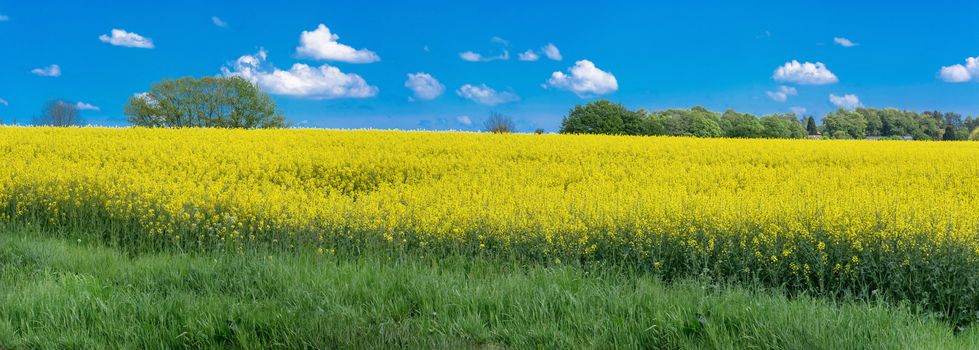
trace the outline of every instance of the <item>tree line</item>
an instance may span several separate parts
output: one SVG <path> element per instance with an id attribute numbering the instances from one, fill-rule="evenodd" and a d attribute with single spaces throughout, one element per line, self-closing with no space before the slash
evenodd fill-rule
<path id="1" fill-rule="evenodd" d="M 858 108 L 854 110 L 840 109 L 829 113 L 822 118 L 822 123 L 818 125 L 813 115 L 800 118 L 793 113 L 775 113 L 758 117 L 748 113 L 739 113 L 730 108 L 721 114 L 699 106 L 688 109 L 669 109 L 658 111 L 630 110 L 619 104 L 604 99 L 573 107 L 562 122 L 560 132 L 571 134 L 591 134 L 754 138 L 804 138 L 808 136 L 815 136 L 838 139 L 887 138 L 925 140 L 958 140 L 979 139 L 979 119 L 949 112 L 930 111 L 921 113 L 891 109 Z"/>
<path id="2" fill-rule="evenodd" d="M 600 100 L 573 107 L 562 121 L 560 132 L 570 134 L 644 135 L 747 138 L 802 138 L 814 136 L 839 139 L 887 138 L 925 140 L 979 140 L 979 119 L 950 112 L 929 111 L 921 113 L 890 108 L 883 109 L 859 108 L 852 110 L 839 109 L 829 113 L 818 124 L 813 116 L 799 117 L 793 113 L 774 113 L 759 117 L 748 113 L 740 113 L 730 109 L 720 113 L 699 106 L 688 109 L 669 109 L 657 111 L 631 110 L 607 100 Z M 250 82 L 240 77 L 205 77 L 200 79 L 192 78 L 166 79 L 152 85 L 150 91 L 132 96 L 123 110 L 133 126 L 150 127 L 280 128 L 290 125 L 278 111 L 275 101 L 266 93 Z M 34 117 L 34 125 L 64 126 L 79 125 L 82 120 L 75 104 L 59 100 L 48 102 L 40 115 Z M 512 119 L 494 112 L 485 122 L 486 132 L 509 133 L 516 129 Z M 534 133 L 544 133 L 541 128 Z"/>

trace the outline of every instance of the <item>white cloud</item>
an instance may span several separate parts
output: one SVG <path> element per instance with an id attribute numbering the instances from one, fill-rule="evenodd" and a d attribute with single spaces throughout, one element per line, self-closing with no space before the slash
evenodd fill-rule
<path id="1" fill-rule="evenodd" d="M 97 106 L 83 102 L 76 102 L 75 107 L 79 110 L 87 110 L 100 111 L 100 108 Z"/>
<path id="2" fill-rule="evenodd" d="M 486 62 L 498 60 L 509 60 L 509 50 L 504 50 L 502 54 L 497 56 L 484 56 L 478 53 L 472 51 L 468 51 L 460 53 L 460 58 L 466 61 L 473 62 Z"/>
<path id="3" fill-rule="evenodd" d="M 834 37 L 833 42 L 843 47 L 852 47 L 860 45 L 846 38 L 838 37 Z"/>
<path id="4" fill-rule="evenodd" d="M 551 77 L 547 82 L 550 86 L 561 89 L 572 91 L 580 97 L 585 97 L 593 95 L 601 95 L 613 92 L 618 89 L 617 79 L 611 73 L 600 70 L 590 61 L 585 60 L 579 60 L 574 66 L 569 69 L 570 75 L 564 73 L 559 71 L 553 72 Z"/>
<path id="5" fill-rule="evenodd" d="M 519 96 L 510 92 L 500 92 L 483 84 L 476 86 L 469 84 L 465 84 L 456 91 L 457 95 L 481 104 L 492 106 L 512 102 L 519 100 Z"/>
<path id="6" fill-rule="evenodd" d="M 10 106 L 9 105 L 8 101 L 4 100 L 6 99 L 0 98 L 0 105 L 6 106 Z"/>
<path id="7" fill-rule="evenodd" d="M 532 50 L 526 50 L 528 51 L 519 54 L 518 57 L 520 61 L 535 61 L 539 60 L 539 55 L 535 52 Z"/>
<path id="8" fill-rule="evenodd" d="M 470 117 L 463 115 L 465 116 L 460 116 L 455 119 L 459 122 L 459 123 L 467 126 L 471 126 L 473 123 Z"/>
<path id="9" fill-rule="evenodd" d="M 119 29 L 111 29 L 111 36 L 109 36 L 104 34 L 99 36 L 100 41 L 116 46 L 151 49 L 155 47 L 152 39 L 144 37 L 138 34 Z"/>
<path id="10" fill-rule="evenodd" d="M 9 20 L 9 16 L 0 14 L 0 22 L 8 21 Z"/>
<path id="11" fill-rule="evenodd" d="M 228 76 L 240 76 L 272 94 L 315 99 L 358 98 L 365 98 L 375 96 L 378 92 L 378 88 L 370 85 L 359 75 L 344 73 L 335 67 L 327 65 L 312 67 L 305 64 L 296 63 L 288 70 L 282 70 L 265 64 L 267 53 L 261 49 L 257 54 L 242 56 L 230 65 L 221 68 L 223 75 Z"/>
<path id="12" fill-rule="evenodd" d="M 773 78 L 775 81 L 800 84 L 805 85 L 821 85 L 834 83 L 838 82 L 838 78 L 830 71 L 826 67 L 823 63 L 819 62 L 813 63 L 807 62 L 801 63 L 796 60 L 792 60 L 777 68 L 774 73 Z"/>
<path id="13" fill-rule="evenodd" d="M 834 105 L 839 108 L 849 109 L 853 109 L 861 106 L 861 103 L 857 95 L 851 94 L 846 94 L 842 96 L 838 96 L 834 94 L 829 94 L 829 101 Z"/>
<path id="14" fill-rule="evenodd" d="M 62 73 L 59 65 L 55 64 L 45 67 L 32 69 L 31 72 L 36 75 L 48 77 L 59 77 Z"/>
<path id="15" fill-rule="evenodd" d="M 220 18 L 216 16 L 212 16 L 211 18 L 214 25 L 223 28 L 228 27 L 228 23 Z"/>
<path id="16" fill-rule="evenodd" d="M 330 60 L 351 63 L 370 63 L 379 61 L 380 57 L 374 52 L 367 49 L 355 49 L 349 46 L 336 42 L 340 37 L 329 30 L 324 24 L 320 24 L 314 31 L 303 31 L 300 40 L 300 45 L 297 49 L 297 54 L 302 57 L 306 57 L 321 60 Z"/>
<path id="17" fill-rule="evenodd" d="M 491 38 L 491 42 L 494 43 L 506 46 L 509 45 L 509 42 L 501 37 L 495 36 Z"/>
<path id="18" fill-rule="evenodd" d="M 563 58 L 559 50 L 553 43 L 549 43 L 541 49 L 546 57 L 552 60 L 559 61 L 563 59 Z"/>
<path id="19" fill-rule="evenodd" d="M 979 56 L 975 57 L 970 57 L 966 59 L 966 65 L 958 64 L 950 66 L 943 66 L 939 72 L 939 76 L 943 81 L 953 83 L 968 82 L 966 81 L 974 80 L 979 81 Z"/>
<path id="20" fill-rule="evenodd" d="M 795 106 L 789 108 L 790 111 L 798 116 L 800 116 L 804 115 L 807 111 L 808 110 L 804 107 Z"/>
<path id="21" fill-rule="evenodd" d="M 793 87 L 783 85 L 778 87 L 777 91 L 766 91 L 767 96 L 775 101 L 780 102 L 785 102 L 789 96 L 793 96 L 797 95 L 797 90 Z"/>
<path id="22" fill-rule="evenodd" d="M 414 97 L 424 100 L 431 100 L 437 98 L 444 92 L 445 88 L 440 82 L 429 74 L 421 72 L 417 73 L 409 73 L 405 86 L 414 92 Z"/>

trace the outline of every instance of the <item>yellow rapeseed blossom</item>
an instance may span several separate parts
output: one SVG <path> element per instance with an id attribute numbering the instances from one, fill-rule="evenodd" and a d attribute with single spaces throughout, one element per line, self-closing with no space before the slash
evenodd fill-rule
<path id="1" fill-rule="evenodd" d="M 690 270 L 768 279 L 763 271 L 781 271 L 771 276 L 789 276 L 802 265 L 811 284 L 843 273 L 842 265 L 857 270 L 881 265 L 881 259 L 894 258 L 894 266 L 911 266 L 952 247 L 975 262 L 979 244 L 979 144 L 962 142 L 834 141 L 496 134 L 379 131 L 55 128 L 0 127 L 0 220 L 72 227 L 90 226 L 123 232 L 113 238 L 125 242 L 236 251 L 257 243 L 287 247 L 308 246 L 320 253 L 345 244 L 372 244 L 442 250 L 513 252 L 534 256 L 634 260 L 664 271 Z"/>

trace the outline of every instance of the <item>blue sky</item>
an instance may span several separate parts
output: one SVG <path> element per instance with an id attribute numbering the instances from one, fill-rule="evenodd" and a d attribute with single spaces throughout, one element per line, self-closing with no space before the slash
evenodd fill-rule
<path id="1" fill-rule="evenodd" d="M 632 108 L 661 109 L 701 105 L 718 111 L 728 108 L 759 114 L 804 110 L 818 117 L 840 106 L 896 107 L 901 109 L 950 111 L 979 116 L 979 62 L 968 58 L 979 56 L 979 1 L 913 3 L 883 1 L 757 2 L 688 1 L 638 4 L 632 1 L 491 2 L 445 1 L 354 2 L 350 1 L 229 2 L 211 1 L 132 2 L 98 1 L 74 2 L 1 0 L 0 5 L 0 116 L 4 123 L 28 121 L 50 98 L 84 102 L 82 114 L 90 124 L 126 125 L 122 109 L 128 98 L 164 78 L 241 74 L 270 92 L 287 118 L 301 126 L 338 128 L 477 129 L 492 110 L 514 117 L 522 131 L 540 127 L 554 132 L 570 107 L 604 97 Z"/>

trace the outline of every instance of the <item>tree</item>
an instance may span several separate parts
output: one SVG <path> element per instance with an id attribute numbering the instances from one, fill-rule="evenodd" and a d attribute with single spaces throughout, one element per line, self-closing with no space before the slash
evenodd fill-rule
<path id="1" fill-rule="evenodd" d="M 859 113 L 853 111 L 849 111 L 841 108 L 826 115 L 823 119 L 824 128 L 828 137 L 840 139 L 862 139 L 866 137 L 866 133 L 867 123 L 865 118 Z"/>
<path id="2" fill-rule="evenodd" d="M 725 137 L 736 138 L 753 138 L 762 137 L 764 131 L 764 127 L 758 119 L 753 115 L 745 113 L 736 113 L 733 109 L 729 109 L 721 115 L 719 124 Z"/>
<path id="3" fill-rule="evenodd" d="M 182 78 L 174 80 L 164 80 L 153 85 L 149 92 L 131 97 L 125 107 L 125 113 L 130 123 L 137 126 L 152 127 L 205 127 L 228 128 L 277 128 L 286 126 L 285 118 L 278 113 L 276 103 L 256 86 L 242 77 L 228 77 Z"/>
<path id="4" fill-rule="evenodd" d="M 512 133 L 515 129 L 512 119 L 500 113 L 492 112 L 489 118 L 485 121 L 484 125 L 487 131 L 493 133 Z"/>
<path id="5" fill-rule="evenodd" d="M 672 109 L 661 111 L 655 113 L 663 122 L 665 134 L 674 136 L 715 137 L 723 136 L 723 132 L 720 125 L 720 118 L 718 113 L 712 112 L 700 106 L 696 106 L 688 110 L 676 109 Z"/>
<path id="6" fill-rule="evenodd" d="M 40 115 L 34 117 L 33 125 L 43 126 L 66 127 L 80 124 L 81 122 L 76 104 L 62 100 L 53 100 L 46 103 Z"/>
<path id="7" fill-rule="evenodd" d="M 583 106 L 579 105 L 574 107 L 562 121 L 560 133 L 585 134 L 622 134 L 635 135 L 644 134 L 643 113 L 630 111 L 620 104 L 611 102 L 607 100 L 598 100 L 587 104 Z"/>
<path id="8" fill-rule="evenodd" d="M 806 130 L 808 135 L 818 135 L 819 133 L 818 127 L 813 116 L 808 116 L 806 119 Z"/>
<path id="9" fill-rule="evenodd" d="M 969 140 L 975 141 L 979 141 L 979 128 L 975 128 L 971 133 L 969 137 Z"/>
<path id="10" fill-rule="evenodd" d="M 761 123 L 764 128 L 763 136 L 769 138 L 802 138 L 806 136 L 806 131 L 794 114 L 772 114 L 761 117 Z"/>

